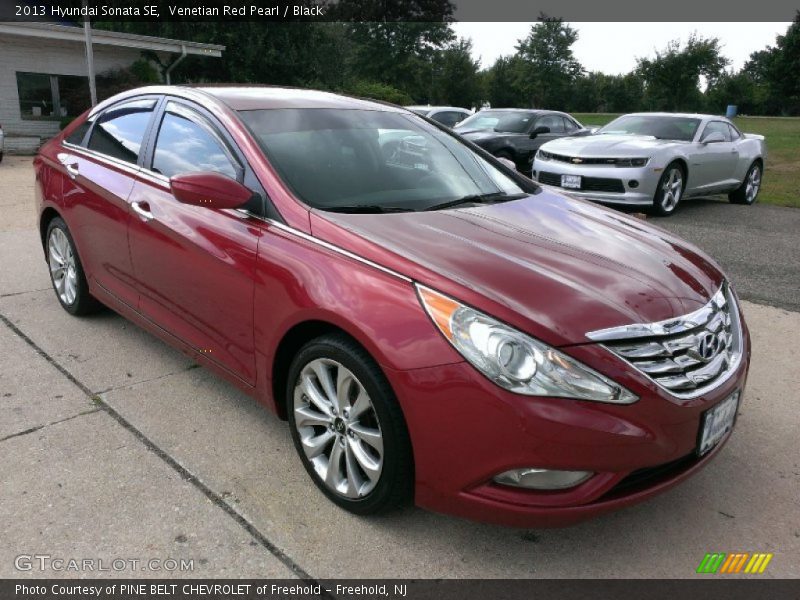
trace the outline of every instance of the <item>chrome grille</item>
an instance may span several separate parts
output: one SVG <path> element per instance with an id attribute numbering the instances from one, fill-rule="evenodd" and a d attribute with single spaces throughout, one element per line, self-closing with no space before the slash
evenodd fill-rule
<path id="1" fill-rule="evenodd" d="M 591 339 L 601 343 L 618 356 L 630 363 L 656 383 L 680 398 L 696 397 L 713 389 L 725 381 L 727 377 L 738 365 L 742 351 L 740 315 L 729 286 L 725 283 L 705 306 L 688 315 L 655 323 L 637 324 L 591 332 L 587 336 Z"/>

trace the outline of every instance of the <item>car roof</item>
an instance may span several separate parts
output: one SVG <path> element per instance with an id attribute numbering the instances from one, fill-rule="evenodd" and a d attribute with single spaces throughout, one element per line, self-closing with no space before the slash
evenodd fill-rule
<path id="1" fill-rule="evenodd" d="M 724 116 L 695 113 L 682 113 L 660 112 L 638 112 L 636 113 L 631 113 L 621 116 L 654 116 L 665 117 L 686 118 L 690 118 L 706 120 L 719 120 L 728 121 Z"/>
<path id="2" fill-rule="evenodd" d="M 203 104 L 210 102 L 238 111 L 286 108 L 322 108 L 355 109 L 402 113 L 408 113 L 404 108 L 392 104 L 335 94 L 327 92 L 297 88 L 256 85 L 205 85 L 199 86 L 180 85 L 176 86 L 155 85 L 137 88 L 122 92 L 101 102 L 90 110 L 89 118 L 116 103 L 154 95 L 168 95 L 186 98 Z"/>
<path id="3" fill-rule="evenodd" d="M 290 108 L 326 108 L 375 110 L 391 112 L 403 112 L 402 108 L 394 105 L 322 91 L 299 88 L 258 85 L 197 85 L 190 88 L 215 97 L 235 110 L 248 110 Z"/>
<path id="4" fill-rule="evenodd" d="M 470 112 L 470 110 L 462 107 L 446 106 L 439 106 L 417 105 L 412 105 L 403 107 L 409 110 L 420 110 L 435 111 L 450 110 L 455 111 Z"/>
<path id="5" fill-rule="evenodd" d="M 560 111 L 553 111 L 538 109 L 511 108 L 482 108 L 479 112 L 489 111 L 498 112 L 516 112 L 535 113 L 556 112 Z"/>

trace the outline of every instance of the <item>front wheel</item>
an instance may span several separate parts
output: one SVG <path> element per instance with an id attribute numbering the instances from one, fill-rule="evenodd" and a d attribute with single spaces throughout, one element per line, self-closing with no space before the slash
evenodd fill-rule
<path id="1" fill-rule="evenodd" d="M 685 187 L 684 178 L 684 172 L 678 163 L 671 163 L 665 170 L 659 182 L 653 201 L 653 208 L 656 214 L 663 216 L 668 216 L 674 213 L 681 199 Z"/>
<path id="2" fill-rule="evenodd" d="M 729 200 L 731 203 L 738 204 L 752 205 L 756 200 L 761 186 L 762 176 L 762 168 L 759 162 L 755 162 L 750 168 L 741 186 L 729 194 Z"/>
<path id="3" fill-rule="evenodd" d="M 387 380 L 376 363 L 359 345 L 343 334 L 331 334 L 315 339 L 304 346 L 293 361 L 289 371 L 287 398 L 288 417 L 295 446 L 306 469 L 314 482 L 327 497 L 342 508 L 359 515 L 375 514 L 387 511 L 407 502 L 413 494 L 413 460 L 409 438 L 402 413 Z"/>

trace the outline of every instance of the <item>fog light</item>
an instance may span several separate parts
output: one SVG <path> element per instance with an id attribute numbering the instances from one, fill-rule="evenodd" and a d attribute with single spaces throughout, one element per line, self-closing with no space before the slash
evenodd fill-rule
<path id="1" fill-rule="evenodd" d="M 633 189 L 637 188 L 639 186 L 639 182 L 636 180 L 633 180 L 629 181 L 629 187 Z"/>
<path id="2" fill-rule="evenodd" d="M 530 468 L 522 468 L 504 472 L 494 477 L 494 481 L 499 484 L 530 489 L 549 490 L 556 490 L 574 487 L 590 478 L 594 473 L 585 471 L 571 471 Z"/>

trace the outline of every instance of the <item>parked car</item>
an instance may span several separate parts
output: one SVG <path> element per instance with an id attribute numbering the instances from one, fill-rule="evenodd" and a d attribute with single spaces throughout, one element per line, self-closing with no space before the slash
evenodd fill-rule
<path id="1" fill-rule="evenodd" d="M 432 119 L 446 126 L 451 128 L 471 115 L 472 111 L 464 108 L 444 106 L 406 106 L 407 109 L 415 113 Z"/>
<path id="2" fill-rule="evenodd" d="M 536 179 L 540 182 L 569 190 L 572 195 L 602 202 L 650 207 L 658 214 L 665 216 L 672 214 L 682 199 L 719 193 L 728 193 L 731 203 L 752 204 L 756 201 L 761 185 L 766 149 L 763 135 L 742 133 L 729 119 L 711 115 L 660 113 L 637 113 L 619 117 L 587 138 L 554 141 L 542 146 L 536 155 L 534 169 Z"/>
<path id="3" fill-rule="evenodd" d="M 454 130 L 461 135 L 497 157 L 512 161 L 518 170 L 524 174 L 530 176 L 533 158 L 538 148 L 546 142 L 567 136 L 581 136 L 590 134 L 589 129 L 583 127 L 576 119 L 565 113 L 554 111 L 515 109 L 484 109 L 461 122 Z"/>
<path id="4" fill-rule="evenodd" d="M 494 158 L 402 108 L 320 92 L 251 87 L 170 87 L 133 89 L 101 103 L 43 146 L 35 161 L 41 239 L 57 301 L 71 315 L 86 315 L 105 304 L 241 388 L 287 421 L 300 459 L 315 485 L 335 504 L 357 514 L 377 513 L 409 501 L 432 510 L 513 526 L 562 526 L 644 500 L 686 479 L 715 457 L 733 428 L 749 365 L 750 342 L 734 289 L 712 259 L 675 236 L 628 216 L 545 189 Z"/>
<path id="5" fill-rule="evenodd" d="M 2 162 L 4 154 L 4 130 L 3 132 L 2 124 L 0 124 L 0 162 Z"/>

